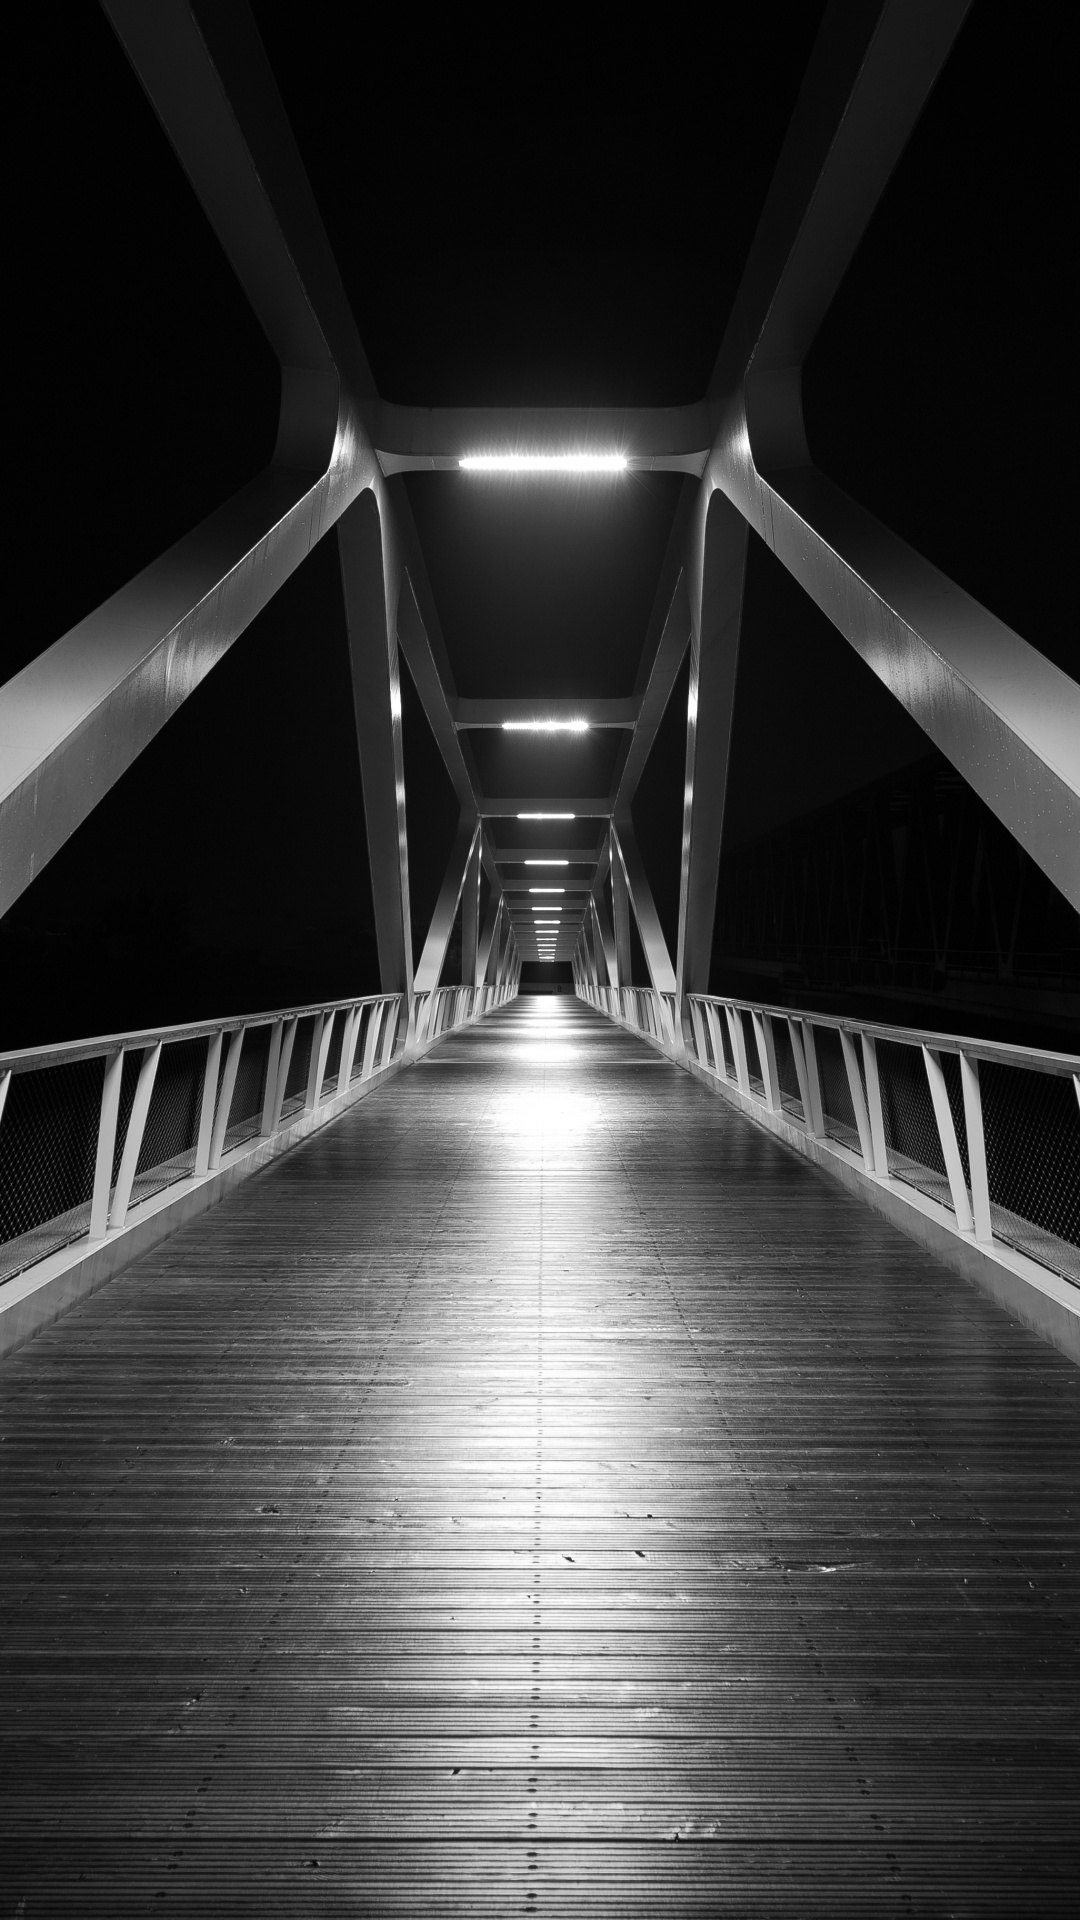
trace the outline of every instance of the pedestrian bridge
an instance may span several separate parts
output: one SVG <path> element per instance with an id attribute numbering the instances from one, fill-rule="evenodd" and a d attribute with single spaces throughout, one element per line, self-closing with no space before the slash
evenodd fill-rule
<path id="1" fill-rule="evenodd" d="M 3 1913 L 1043 1913 L 1073 1911 L 1077 1790 L 1076 1525 L 1080 1432 L 1077 1367 L 849 1191 L 636 1034 L 573 997 L 519 997 L 452 1033 L 142 1255 L 2 1363 Z"/>

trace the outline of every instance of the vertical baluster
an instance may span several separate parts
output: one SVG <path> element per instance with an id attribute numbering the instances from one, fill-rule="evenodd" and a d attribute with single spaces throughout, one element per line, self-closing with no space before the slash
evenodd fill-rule
<path id="1" fill-rule="evenodd" d="M 109 1227 L 120 1228 L 125 1224 L 162 1047 L 159 1041 L 144 1050 L 131 1114 L 128 1125 L 118 1177 L 109 1216 Z"/>
<path id="2" fill-rule="evenodd" d="M 962 1232 L 974 1233 L 974 1224 L 943 1071 L 938 1052 L 923 1045 L 922 1049 L 944 1161 L 958 1227 Z"/>
<path id="3" fill-rule="evenodd" d="M 872 1037 L 863 1032 L 861 1039 L 875 1172 L 882 1178 L 888 1177 L 888 1162 L 876 1043 Z"/>
<path id="4" fill-rule="evenodd" d="M 208 1166 L 210 1171 L 215 1171 L 219 1166 L 229 1119 L 235 1085 L 246 1028 L 240 1027 L 231 1034 L 220 1098 L 215 1119 L 211 1141 Z"/>
<path id="5" fill-rule="evenodd" d="M 284 1022 L 278 1019 L 272 1026 L 269 1046 L 260 1129 L 260 1137 L 268 1137 L 274 1129 L 274 1115 Z"/>
<path id="6" fill-rule="evenodd" d="M 102 1094 L 88 1239 L 97 1240 L 104 1238 L 107 1228 L 123 1066 L 123 1049 L 118 1049 L 106 1056 Z"/>
<path id="7" fill-rule="evenodd" d="M 975 1235 L 977 1240 L 987 1243 L 993 1241 L 984 1127 L 978 1059 L 961 1052 L 960 1059 Z"/>
<path id="8" fill-rule="evenodd" d="M 840 1038 L 865 1170 L 871 1173 L 875 1171 L 874 1149 L 858 1061 L 852 1036 L 841 1027 Z"/>

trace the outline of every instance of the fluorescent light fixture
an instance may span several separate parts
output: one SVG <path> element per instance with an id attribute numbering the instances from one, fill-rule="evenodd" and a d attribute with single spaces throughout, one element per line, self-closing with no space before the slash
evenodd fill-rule
<path id="1" fill-rule="evenodd" d="M 576 814 L 568 812 L 527 812 L 525 813 L 518 813 L 516 817 L 520 820 L 529 820 L 544 821 L 555 820 L 559 821 L 576 819 Z"/>
<path id="2" fill-rule="evenodd" d="M 529 890 L 530 895 L 546 894 L 557 894 L 561 895 L 565 893 L 565 889 L 561 887 L 530 887 Z"/>
<path id="3" fill-rule="evenodd" d="M 565 721 L 551 718 L 538 717 L 530 720 L 505 720 L 500 724 L 503 731 L 523 731 L 547 733 L 563 733 L 580 734 L 589 730 L 589 724 L 586 720 L 578 718 Z"/>
<path id="4" fill-rule="evenodd" d="M 564 473 L 579 474 L 621 473 L 627 469 L 628 461 L 625 455 L 614 453 L 600 454 L 579 452 L 550 455 L 530 453 L 511 453 L 464 456 L 459 461 L 460 470 L 468 472 L 521 474 L 525 473 L 548 474 Z"/>
<path id="5" fill-rule="evenodd" d="M 553 858 L 549 859 L 533 858 L 526 858 L 523 863 L 527 866 L 540 867 L 556 867 L 563 868 L 569 866 L 569 861 L 565 859 Z"/>

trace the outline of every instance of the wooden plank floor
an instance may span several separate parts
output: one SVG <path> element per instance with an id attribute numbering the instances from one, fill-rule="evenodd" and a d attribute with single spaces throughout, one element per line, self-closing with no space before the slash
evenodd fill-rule
<path id="1" fill-rule="evenodd" d="M 1080 1671 L 1077 1596 L 1078 1371 L 659 1055 L 574 1002 L 530 999 L 443 1045 L 340 1122 L 256 1178 L 0 1368 L 2 1599 L 0 1916 L 170 1914 L 1039 1914 L 1070 1911 L 1076 1898 Z"/>

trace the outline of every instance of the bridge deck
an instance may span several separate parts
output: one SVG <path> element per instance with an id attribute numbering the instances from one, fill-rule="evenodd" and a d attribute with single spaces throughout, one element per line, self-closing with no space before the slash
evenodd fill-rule
<path id="1" fill-rule="evenodd" d="M 242 1913 L 1002 1913 L 1067 1911 L 1076 1892 L 1078 1372 L 890 1228 L 654 1052 L 572 1001 L 524 1000 L 435 1052 L 164 1246 L 2 1367 L 3 1914 Z"/>

